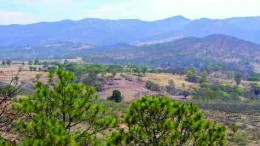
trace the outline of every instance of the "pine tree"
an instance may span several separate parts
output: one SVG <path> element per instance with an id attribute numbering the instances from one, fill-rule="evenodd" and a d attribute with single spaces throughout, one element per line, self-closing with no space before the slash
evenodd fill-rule
<path id="1" fill-rule="evenodd" d="M 212 123 L 206 120 L 203 114 L 200 109 L 196 105 L 192 104 L 186 104 L 166 98 L 154 97 L 148 97 L 150 96 L 139 99 L 135 102 L 131 104 L 126 115 L 125 120 L 128 127 L 127 129 L 120 129 L 112 134 L 105 145 L 126 145 L 153 146 L 167 145 L 171 146 L 192 145 L 196 146 L 209 145 L 225 145 L 225 127 Z"/>
<path id="2" fill-rule="evenodd" d="M 6 66 L 6 61 L 4 59 L 2 62 L 3 67 L 4 66 Z"/>
<path id="3" fill-rule="evenodd" d="M 109 97 L 108 100 L 112 100 L 116 102 L 121 102 L 123 98 L 120 91 L 118 90 L 114 90 L 112 94 L 113 95 Z"/>
<path id="4" fill-rule="evenodd" d="M 57 120 L 53 118 L 47 117 L 46 118 L 44 114 L 36 114 L 38 115 L 34 115 L 33 120 L 32 120 L 28 122 L 20 122 L 18 128 L 19 131 L 26 137 L 22 142 L 21 144 L 31 146 L 35 145 L 42 146 L 48 146 L 46 145 L 53 146 L 70 146 L 77 145 L 75 139 Z"/>
<path id="5" fill-rule="evenodd" d="M 198 77 L 197 77 L 195 68 L 192 68 L 188 70 L 187 73 L 187 81 L 195 83 L 199 82 L 198 81 Z"/>
<path id="6" fill-rule="evenodd" d="M 10 145 L 5 139 L 0 137 L 0 145 L 3 146 L 9 146 Z"/>
<path id="7" fill-rule="evenodd" d="M 97 96 L 95 91 L 93 88 L 80 83 L 75 83 L 74 81 L 76 78 L 74 74 L 70 72 L 63 70 L 59 69 L 54 73 L 50 73 L 49 78 L 49 83 L 46 85 L 39 81 L 35 87 L 35 91 L 33 95 L 27 98 L 21 99 L 15 107 L 16 110 L 23 113 L 25 115 L 27 115 L 26 120 L 22 120 L 19 125 L 33 125 L 34 128 L 30 126 L 25 126 L 20 130 L 24 129 L 26 132 L 25 137 L 25 141 L 33 141 L 26 138 L 27 137 L 33 137 L 34 140 L 43 139 L 44 144 L 48 144 L 56 141 L 56 139 L 48 138 L 53 136 L 54 138 L 59 137 L 61 131 L 65 129 L 69 134 L 73 136 L 74 140 L 81 145 L 86 145 L 95 142 L 97 133 L 100 133 L 107 128 L 112 127 L 116 124 L 116 120 L 111 117 L 106 115 L 105 109 L 100 106 L 97 102 Z M 38 131 L 33 129 L 43 129 L 46 128 L 47 130 L 45 134 L 38 135 L 41 130 Z M 50 121 L 53 121 L 57 126 L 53 125 L 49 125 Z M 61 133 L 66 137 L 66 131 Z M 45 138 L 49 139 L 45 143 Z M 56 127 L 61 129 L 59 130 L 54 128 Z M 52 131 L 55 133 L 47 133 Z M 63 138 L 62 134 L 60 138 Z"/>
<path id="8" fill-rule="evenodd" d="M 242 78 L 241 74 L 236 74 L 235 77 L 235 81 L 238 86 L 241 82 Z"/>

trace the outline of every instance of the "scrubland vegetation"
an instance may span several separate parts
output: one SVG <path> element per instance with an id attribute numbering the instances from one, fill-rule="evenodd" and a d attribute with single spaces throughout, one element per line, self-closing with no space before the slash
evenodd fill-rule
<path id="1" fill-rule="evenodd" d="M 52 62 L 47 62 L 40 60 L 20 62 L 20 65 L 15 65 L 3 63 L 0 72 L 1 85 L 0 90 L 0 114 L 1 118 L 0 123 L 0 145 L 118 145 L 224 145 L 258 145 L 260 137 L 259 129 L 260 123 L 260 84 L 256 73 L 249 77 L 241 76 L 240 72 L 223 70 L 209 67 L 201 69 L 191 68 L 154 68 L 150 66 L 127 65 L 129 66 L 113 65 L 85 64 L 73 63 L 67 60 Z M 28 72 L 31 76 L 25 76 Z"/>

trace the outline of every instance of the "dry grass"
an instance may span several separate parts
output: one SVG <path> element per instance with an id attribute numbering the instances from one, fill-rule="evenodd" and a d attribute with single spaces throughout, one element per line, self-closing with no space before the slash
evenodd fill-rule
<path id="1" fill-rule="evenodd" d="M 208 76 L 208 78 L 211 82 L 215 82 L 224 83 L 234 86 L 236 86 L 236 83 L 234 79 L 230 79 L 224 78 L 215 74 L 216 73 L 212 73 L 212 74 Z M 250 88 L 250 84 L 255 83 L 260 83 L 259 81 L 247 81 L 243 80 L 239 86 L 240 87 L 248 89 Z"/>
<path id="2" fill-rule="evenodd" d="M 227 125 L 235 124 L 236 125 L 239 127 L 237 132 L 234 133 L 241 135 L 243 137 L 244 141 L 246 144 L 244 145 L 255 146 L 259 146 L 260 140 L 259 138 L 260 134 L 260 113 L 236 113 L 222 112 L 218 111 L 204 110 L 204 112 L 210 120 L 212 120 L 216 122 L 225 124 L 227 128 L 228 127 Z M 229 145 L 232 146 L 238 145 L 238 143 L 231 142 L 227 144 Z M 229 127 L 228 130 L 228 134 L 233 133 Z"/>
<path id="3" fill-rule="evenodd" d="M 70 62 L 77 63 L 84 63 L 84 60 L 80 57 L 76 57 L 78 58 L 68 59 L 66 59 Z"/>
<path id="4" fill-rule="evenodd" d="M 45 59 L 39 61 L 44 62 L 57 62 L 62 63 L 66 60 L 70 62 L 77 63 L 81 63 L 79 64 L 84 63 L 84 61 L 82 57 L 76 57 L 78 58 L 64 59 L 55 59 L 45 60 L 47 59 L 43 60 Z"/>
<path id="5" fill-rule="evenodd" d="M 160 85 L 160 86 L 164 86 L 168 85 L 168 81 L 172 79 L 174 82 L 176 86 L 176 88 L 190 90 L 197 88 L 198 85 L 196 84 L 185 81 L 185 76 L 180 76 L 168 74 L 146 74 L 146 76 L 142 78 L 142 82 L 137 80 L 137 76 L 130 74 L 126 75 L 130 77 L 134 80 L 130 81 L 129 81 L 117 75 L 116 78 L 120 80 L 114 80 L 112 85 L 105 85 L 104 90 L 101 92 L 99 94 L 102 99 L 106 99 L 108 97 L 112 95 L 113 90 L 117 90 L 121 91 L 121 92 L 124 97 L 124 101 L 128 102 L 144 96 L 147 95 L 156 95 L 160 94 L 161 95 L 163 93 L 149 91 L 145 86 L 145 81 L 150 80 Z M 177 96 L 165 95 L 176 99 L 182 98 L 182 96 Z"/>
<path id="6" fill-rule="evenodd" d="M 49 73 L 37 71 L 29 71 L 26 66 L 22 68 L 24 69 L 19 73 L 19 80 L 24 82 L 27 83 L 32 83 L 34 81 L 37 74 L 41 74 L 43 76 L 39 79 L 42 81 L 43 81 L 47 80 L 48 74 Z M 19 68 L 19 66 L 12 66 L 8 67 L 0 67 L 0 81 L 5 82 L 5 83 L 9 82 L 14 75 L 18 72 Z"/>
<path id="7" fill-rule="evenodd" d="M 168 85 L 168 81 L 171 80 L 173 80 L 176 86 L 176 88 L 178 88 L 193 89 L 198 87 L 198 85 L 196 84 L 185 81 L 185 76 L 175 75 L 163 73 L 158 74 L 152 73 L 154 74 L 148 73 L 150 74 L 146 74 L 146 76 L 142 78 L 144 79 L 142 80 L 146 81 L 149 80 L 154 82 L 160 85 L 160 86 L 164 86 Z"/>

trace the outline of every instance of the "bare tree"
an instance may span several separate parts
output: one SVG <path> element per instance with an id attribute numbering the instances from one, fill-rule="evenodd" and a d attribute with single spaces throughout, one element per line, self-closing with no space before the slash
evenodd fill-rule
<path id="1" fill-rule="evenodd" d="M 11 108 L 11 102 L 12 98 L 20 93 L 21 93 L 22 89 L 23 82 L 19 81 L 19 77 L 18 76 L 21 71 L 21 69 L 19 69 L 17 73 L 13 73 L 10 81 L 9 84 L 0 87 L 0 139 L 4 139 L 1 134 L 2 132 L 6 133 L 10 132 L 14 121 L 16 119 L 16 115 L 14 113 Z M 12 143 L 14 142 L 10 141 L 8 142 Z"/>

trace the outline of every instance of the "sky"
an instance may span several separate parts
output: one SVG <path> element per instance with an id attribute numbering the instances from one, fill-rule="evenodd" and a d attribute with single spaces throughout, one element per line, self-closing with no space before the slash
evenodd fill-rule
<path id="1" fill-rule="evenodd" d="M 66 19 L 77 20 L 88 18 L 115 19 L 139 19 L 149 21 L 158 20 L 179 15 L 192 19 L 207 18 L 219 19 L 235 17 L 260 16 L 260 0 L 0 0 L 0 25 L 17 24 L 26 24 L 45 21 L 52 22 Z"/>

